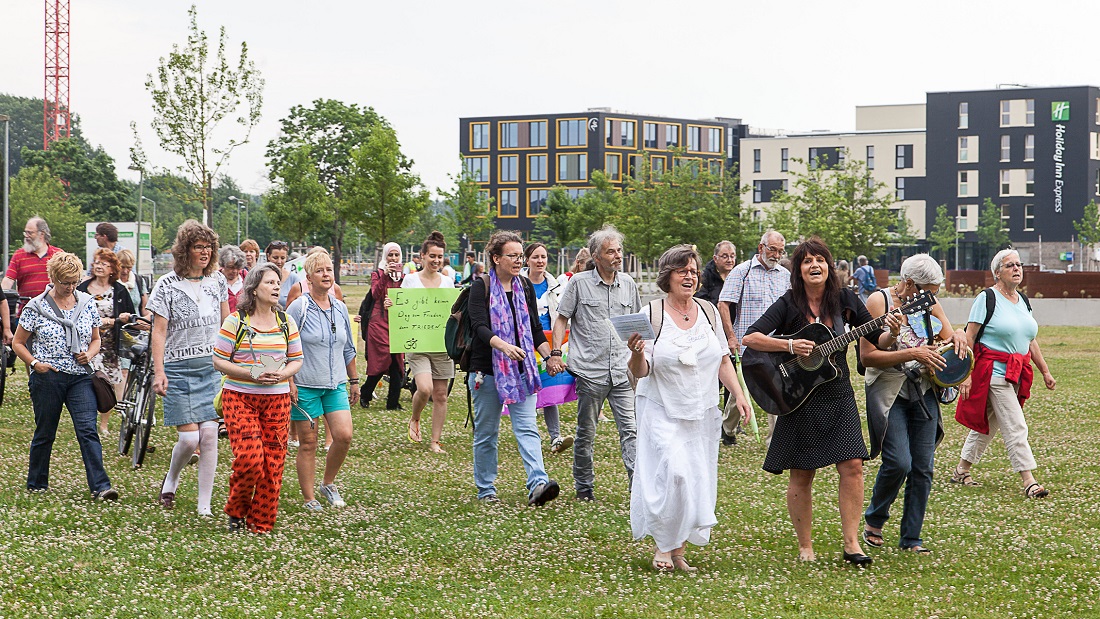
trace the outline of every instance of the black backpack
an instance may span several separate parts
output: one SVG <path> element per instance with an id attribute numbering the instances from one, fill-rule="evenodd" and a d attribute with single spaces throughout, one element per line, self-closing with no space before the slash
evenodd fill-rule
<path id="1" fill-rule="evenodd" d="M 996 297 L 993 288 L 988 288 L 983 291 L 985 296 L 986 312 L 986 316 L 977 333 L 975 339 L 975 343 L 980 342 L 985 329 L 993 316 L 996 306 Z M 1016 290 L 1030 313 L 1033 311 L 1030 303 L 1026 295 L 1022 291 Z"/>
<path id="2" fill-rule="evenodd" d="M 469 300 L 471 294 L 472 282 L 471 285 L 462 289 L 452 306 L 450 315 L 445 326 L 445 342 L 447 355 L 458 364 L 460 369 L 469 372 L 471 345 L 474 335 L 468 312 Z M 489 275 L 481 275 L 486 292 L 486 298 L 488 298 L 489 285 Z"/>

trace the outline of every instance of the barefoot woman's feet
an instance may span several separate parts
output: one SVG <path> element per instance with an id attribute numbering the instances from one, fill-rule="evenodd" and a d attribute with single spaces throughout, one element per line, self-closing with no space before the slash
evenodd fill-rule
<path id="1" fill-rule="evenodd" d="M 816 556 L 814 550 L 811 548 L 799 548 L 799 561 L 810 562 L 816 561 Z"/>
<path id="2" fill-rule="evenodd" d="M 434 440 L 430 442 L 429 449 L 432 452 L 438 454 L 445 454 L 446 452 L 441 446 L 441 441 L 436 441 Z"/>

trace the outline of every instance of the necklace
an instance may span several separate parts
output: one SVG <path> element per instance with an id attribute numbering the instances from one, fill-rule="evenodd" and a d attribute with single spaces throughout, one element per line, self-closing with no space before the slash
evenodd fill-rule
<path id="1" fill-rule="evenodd" d="M 689 307 L 689 311 L 687 312 L 682 311 L 674 306 L 671 301 L 666 304 L 678 313 L 682 315 L 685 322 L 691 320 L 689 315 L 690 311 L 690 304 Z"/>
<path id="2" fill-rule="evenodd" d="M 194 276 L 196 277 L 189 276 L 184 277 L 187 281 L 198 282 L 202 280 L 204 278 L 201 274 L 200 276 Z"/>

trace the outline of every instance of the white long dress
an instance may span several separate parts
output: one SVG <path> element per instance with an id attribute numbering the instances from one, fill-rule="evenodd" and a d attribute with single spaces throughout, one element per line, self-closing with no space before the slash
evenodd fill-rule
<path id="1" fill-rule="evenodd" d="M 699 545 L 708 544 L 711 528 L 716 524 L 717 468 L 721 418 L 719 406 L 718 375 L 722 359 L 729 351 L 718 338 L 705 313 L 700 309 L 695 324 L 686 330 L 681 327 L 683 316 L 665 313 L 660 334 L 655 344 L 646 342 L 644 355 L 650 367 L 649 374 L 639 381 L 636 400 L 637 448 L 630 507 L 631 532 L 637 540 L 651 535 L 661 553 L 677 549 L 686 541 Z M 649 305 L 642 309 L 648 316 Z"/>

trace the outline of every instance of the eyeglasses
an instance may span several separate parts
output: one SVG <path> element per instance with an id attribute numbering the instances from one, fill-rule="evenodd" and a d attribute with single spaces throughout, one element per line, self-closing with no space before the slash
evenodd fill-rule
<path id="1" fill-rule="evenodd" d="M 212 251 L 213 247 L 210 245 L 194 245 L 190 248 L 194 251 L 199 252 L 203 252 Z"/>
<path id="2" fill-rule="evenodd" d="M 524 262 L 525 258 L 523 254 L 505 254 L 504 257 L 514 262 Z"/>
<path id="3" fill-rule="evenodd" d="M 736 258 L 737 257 L 733 254 L 723 253 L 724 254 L 719 254 L 715 256 L 716 258 L 726 260 L 731 260 Z"/>
<path id="4" fill-rule="evenodd" d="M 699 278 L 699 271 L 694 269 L 680 269 L 672 271 L 681 277 L 684 278 L 690 277 L 695 278 Z"/>
<path id="5" fill-rule="evenodd" d="M 55 286 L 61 287 L 62 286 L 70 288 L 75 287 L 80 283 L 80 280 L 75 280 L 71 281 L 60 281 L 56 282 Z"/>
<path id="6" fill-rule="evenodd" d="M 35 230 L 31 231 L 24 230 L 23 233 L 24 237 L 32 237 L 37 234 L 38 234 L 39 231 Z"/>
<path id="7" fill-rule="evenodd" d="M 786 251 L 785 248 L 781 247 L 778 248 L 764 245 L 765 252 L 772 253 L 779 255 L 786 255 Z"/>
<path id="8" fill-rule="evenodd" d="M 1009 263 L 1003 263 L 1001 268 L 1010 268 L 1008 269 L 1017 268 L 1023 268 L 1024 264 L 1021 262 L 1011 262 Z"/>

